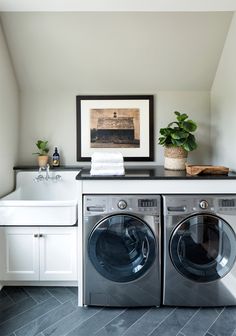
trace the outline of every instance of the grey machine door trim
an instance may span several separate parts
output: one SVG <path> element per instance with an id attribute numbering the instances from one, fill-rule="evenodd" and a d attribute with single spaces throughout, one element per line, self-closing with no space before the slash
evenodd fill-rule
<path id="1" fill-rule="evenodd" d="M 113 214 L 103 219 L 95 226 L 88 239 L 88 253 L 90 260 L 97 271 L 99 273 L 105 278 L 115 282 L 129 282 L 138 279 L 150 269 L 156 257 L 156 239 L 151 229 L 146 222 L 135 216 L 130 214 Z"/>
<path id="2" fill-rule="evenodd" d="M 236 236 L 230 225 L 223 219 L 215 215 L 205 213 L 203 214 L 195 214 L 185 219 L 176 227 L 171 236 L 169 244 L 169 251 L 171 260 L 177 271 L 187 278 L 196 282 L 210 282 L 224 277 L 232 268 L 235 262 L 236 256 Z"/>

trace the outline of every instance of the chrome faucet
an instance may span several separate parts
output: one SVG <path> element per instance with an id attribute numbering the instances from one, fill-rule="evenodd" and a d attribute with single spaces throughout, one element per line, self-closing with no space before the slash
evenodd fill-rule
<path id="1" fill-rule="evenodd" d="M 38 171 L 39 175 L 32 180 L 35 182 L 39 182 L 44 180 L 44 178 L 42 174 L 43 167 L 39 167 L 39 173 Z"/>
<path id="2" fill-rule="evenodd" d="M 44 180 L 48 181 L 50 178 L 49 174 L 50 166 L 48 163 L 47 166 L 40 166 L 39 168 L 39 172 L 38 170 L 39 175 L 35 178 L 34 179 L 35 182 L 39 182 Z M 45 171 L 46 173 L 45 178 L 42 173 Z"/>
<path id="3" fill-rule="evenodd" d="M 47 164 L 46 169 L 46 175 L 45 180 L 47 180 L 47 182 L 50 178 L 49 172 L 50 170 L 50 166 L 51 165 Z"/>
<path id="4" fill-rule="evenodd" d="M 39 182 L 44 180 L 49 181 L 49 180 L 56 181 L 56 182 L 62 180 L 62 179 L 61 175 L 57 175 L 54 177 L 50 177 L 50 165 L 48 164 L 45 166 L 39 167 L 39 173 L 38 171 L 39 175 L 35 178 L 34 177 L 34 182 Z M 45 170 L 45 176 L 44 178 L 43 173 Z"/>

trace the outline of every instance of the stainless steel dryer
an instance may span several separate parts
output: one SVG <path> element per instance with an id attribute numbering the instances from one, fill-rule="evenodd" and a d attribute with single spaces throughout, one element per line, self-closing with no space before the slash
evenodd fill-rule
<path id="1" fill-rule="evenodd" d="M 85 195 L 83 199 L 84 212 L 83 217 L 84 221 L 83 225 L 84 257 L 84 288 L 83 292 L 84 296 L 84 305 L 112 306 L 159 306 L 161 300 L 160 251 L 160 196 L 154 195 Z"/>
<path id="2" fill-rule="evenodd" d="M 168 195 L 163 197 L 164 215 L 164 264 L 163 305 L 186 306 L 215 306 L 236 305 L 236 195 Z"/>

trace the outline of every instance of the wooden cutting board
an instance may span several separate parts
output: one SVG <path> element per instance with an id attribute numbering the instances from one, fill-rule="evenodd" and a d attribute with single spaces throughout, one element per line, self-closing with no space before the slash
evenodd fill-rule
<path id="1" fill-rule="evenodd" d="M 229 171 L 229 168 L 222 166 L 204 165 L 192 165 L 186 164 L 186 170 L 187 174 L 191 175 L 208 174 L 217 174 L 217 175 L 221 174 L 223 175 L 227 175 Z"/>

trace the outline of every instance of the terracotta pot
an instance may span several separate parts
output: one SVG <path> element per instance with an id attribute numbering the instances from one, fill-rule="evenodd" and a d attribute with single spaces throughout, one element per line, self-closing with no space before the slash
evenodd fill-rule
<path id="1" fill-rule="evenodd" d="M 187 159 L 188 153 L 188 152 L 181 147 L 169 146 L 167 148 L 166 146 L 164 152 L 165 160 L 164 167 L 165 169 L 174 170 L 184 170 L 186 169 L 185 164 Z"/>
<path id="2" fill-rule="evenodd" d="M 38 158 L 38 163 L 39 167 L 45 167 L 47 165 L 48 161 L 48 156 L 46 155 L 39 155 Z"/>

